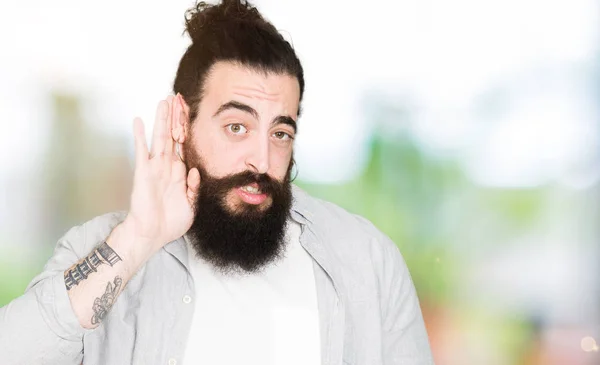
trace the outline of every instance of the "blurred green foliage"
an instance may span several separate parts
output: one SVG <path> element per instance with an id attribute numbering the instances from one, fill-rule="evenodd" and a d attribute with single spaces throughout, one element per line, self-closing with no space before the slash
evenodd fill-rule
<path id="1" fill-rule="evenodd" d="M 420 296 L 428 301 L 439 302 L 443 301 L 449 290 L 455 270 L 447 243 L 449 231 L 440 217 L 440 207 L 443 203 L 443 193 L 449 186 L 457 183 L 463 179 L 456 167 L 445 163 L 436 163 L 423 155 L 409 139 L 388 141 L 376 134 L 372 141 L 369 162 L 361 175 L 351 181 L 338 185 L 312 184 L 298 180 L 297 184 L 311 194 L 337 204 L 351 212 L 363 216 L 372 222 L 398 245 L 406 261 Z"/>
<path id="2" fill-rule="evenodd" d="M 372 137 L 369 160 L 362 174 L 351 181 L 337 185 L 324 185 L 298 181 L 298 185 L 314 196 L 333 202 L 356 214 L 363 216 L 371 221 L 398 245 L 406 261 L 420 296 L 425 302 L 442 304 L 451 298 L 453 287 L 461 277 L 461 269 L 465 263 L 469 232 L 476 225 L 489 229 L 489 242 L 494 243 L 500 235 L 513 235 L 520 230 L 531 226 L 540 216 L 547 194 L 544 189 L 514 190 L 495 189 L 476 186 L 467 179 L 457 161 L 429 156 L 407 135 L 399 134 L 391 136 L 378 132 Z"/>
<path id="3" fill-rule="evenodd" d="M 9 249 L 0 245 L 0 282 L 0 307 L 5 305 L 15 298 L 23 294 L 26 287 L 34 276 L 40 273 L 47 259 L 51 256 L 53 247 L 45 247 L 25 257 L 23 251 L 16 252 L 17 249 Z"/>

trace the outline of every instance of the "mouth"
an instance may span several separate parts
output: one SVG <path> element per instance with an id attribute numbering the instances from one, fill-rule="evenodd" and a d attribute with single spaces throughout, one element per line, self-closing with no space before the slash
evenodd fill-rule
<path id="1" fill-rule="evenodd" d="M 257 183 L 251 183 L 253 184 L 246 185 L 235 189 L 237 193 L 244 202 L 249 204 L 256 205 L 263 203 L 267 198 L 268 194 L 261 192 L 259 188 Z"/>

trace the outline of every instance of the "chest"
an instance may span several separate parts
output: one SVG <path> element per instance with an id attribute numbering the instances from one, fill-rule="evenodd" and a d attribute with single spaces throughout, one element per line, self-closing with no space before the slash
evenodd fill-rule
<path id="1" fill-rule="evenodd" d="M 194 280 L 195 294 L 194 311 L 189 335 L 186 341 L 184 363 L 228 364 L 239 363 L 263 365 L 274 364 L 298 364 L 307 365 L 320 363 L 320 347 L 319 316 L 315 280 L 311 257 L 297 244 L 292 244 L 286 248 L 284 256 L 258 273 L 249 275 L 223 274 L 217 271 L 208 263 L 197 259 L 190 261 L 190 272 Z"/>
<path id="2" fill-rule="evenodd" d="M 258 360 L 268 352 L 261 350 L 267 344 L 277 343 L 280 349 L 290 348 L 288 354 L 301 353 L 309 348 L 320 352 L 321 363 L 336 364 L 376 364 L 381 350 L 379 304 L 375 295 L 366 294 L 352 286 L 353 280 L 342 281 L 342 290 L 335 288 L 330 276 L 314 259 L 308 265 L 300 268 L 296 275 L 274 275 L 240 287 L 240 283 L 199 280 L 173 255 L 165 253 L 154 257 L 129 283 L 102 326 L 84 337 L 84 364 L 183 364 L 189 350 L 220 349 L 219 354 L 232 353 L 231 340 L 246 346 L 247 351 L 238 351 L 236 355 L 254 354 Z M 354 275 L 355 265 L 349 266 L 338 265 L 337 277 Z M 221 336 L 220 346 L 215 344 L 215 339 Z M 226 301 L 217 298 L 224 295 L 230 298 Z M 360 278 L 367 285 L 369 276 Z M 277 359 L 278 354 L 270 354 L 272 359 Z M 289 355 L 283 363 L 291 363 Z"/>

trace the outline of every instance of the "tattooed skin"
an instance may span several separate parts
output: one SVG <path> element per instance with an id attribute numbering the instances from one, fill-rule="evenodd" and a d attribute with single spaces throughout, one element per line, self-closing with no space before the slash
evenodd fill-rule
<path id="1" fill-rule="evenodd" d="M 80 283 L 88 277 L 91 273 L 96 272 L 98 267 L 103 264 L 109 264 L 111 267 L 122 259 L 120 257 L 105 241 L 97 247 L 86 257 L 65 272 L 64 277 L 66 289 L 69 290 Z"/>
<path id="2" fill-rule="evenodd" d="M 100 298 L 96 298 L 94 302 L 93 307 L 94 314 L 90 322 L 95 325 L 100 323 L 106 316 L 109 311 L 113 305 L 121 287 L 122 283 L 122 277 L 116 276 L 113 283 L 108 282 L 105 292 Z"/>

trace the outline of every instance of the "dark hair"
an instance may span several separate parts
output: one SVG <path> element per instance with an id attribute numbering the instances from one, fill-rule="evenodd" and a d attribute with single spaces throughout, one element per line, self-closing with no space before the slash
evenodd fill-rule
<path id="1" fill-rule="evenodd" d="M 286 41 L 272 24 L 263 18 L 256 8 L 244 0 L 223 0 L 221 4 L 214 5 L 200 2 L 185 12 L 186 31 L 192 39 L 192 43 L 181 58 L 175 79 L 173 89 L 175 93 L 180 93 L 190 108 L 190 121 L 195 120 L 198 110 L 198 105 L 203 98 L 205 80 L 212 66 L 218 61 L 229 61 L 266 73 L 286 74 L 297 78 L 300 88 L 300 102 L 304 91 L 304 82 L 302 66 L 291 45 Z"/>

